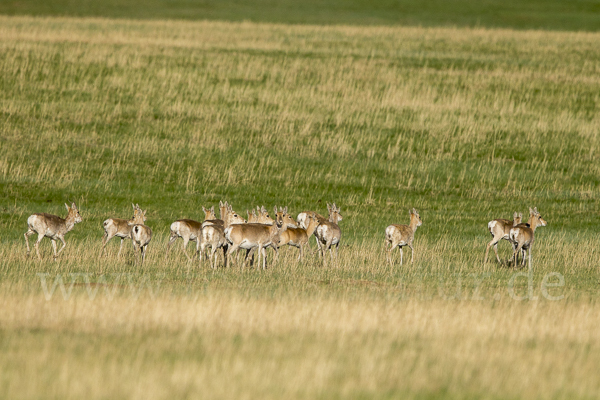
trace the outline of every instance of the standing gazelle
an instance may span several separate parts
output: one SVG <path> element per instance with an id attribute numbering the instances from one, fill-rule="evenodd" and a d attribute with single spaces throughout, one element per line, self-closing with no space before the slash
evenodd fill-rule
<path id="1" fill-rule="evenodd" d="M 145 257 L 148 245 L 152 237 L 152 230 L 147 226 L 143 224 L 130 224 L 131 230 L 131 237 L 134 251 L 137 261 L 138 257 L 137 250 L 139 249 L 141 253 L 142 257 L 142 264 L 145 260 Z"/>
<path id="2" fill-rule="evenodd" d="M 245 259 L 242 266 L 244 266 L 249 256 L 258 248 L 258 258 L 257 262 L 259 265 L 261 254 L 263 258 L 263 264 L 262 268 L 266 270 L 266 247 L 270 246 L 279 241 L 279 228 L 276 223 L 272 225 L 261 224 L 257 223 L 247 224 L 248 223 L 236 224 L 234 222 L 237 214 L 231 211 L 225 216 L 225 228 L 224 232 L 227 239 L 231 245 L 227 253 L 227 258 L 239 248 L 249 250 L 246 255 Z"/>
<path id="3" fill-rule="evenodd" d="M 43 213 L 32 214 L 27 220 L 29 230 L 24 235 L 27 247 L 27 254 L 29 257 L 30 251 L 28 236 L 38 233 L 38 238 L 35 244 L 35 248 L 38 257 L 41 261 L 41 256 L 39 250 L 39 244 L 44 237 L 49 237 L 52 242 L 54 257 L 55 260 L 67 245 L 64 239 L 66 233 L 73 229 L 74 225 L 83 221 L 74 202 L 71 207 L 65 204 L 69 215 L 64 219 L 54 215 Z M 62 246 L 57 253 L 56 239 L 62 241 Z"/>
<path id="4" fill-rule="evenodd" d="M 108 242 L 115 236 L 121 238 L 121 241 L 117 257 L 119 257 L 122 250 L 123 243 L 125 239 L 130 239 L 131 228 L 130 224 L 143 224 L 146 220 L 146 216 L 145 218 L 146 211 L 142 211 L 139 205 L 132 204 L 134 213 L 133 217 L 129 220 L 117 218 L 109 218 L 103 222 L 104 233 L 102 241 L 102 246 L 99 257 L 101 257 Z"/>
<path id="5" fill-rule="evenodd" d="M 521 223 L 522 219 L 522 213 L 514 212 L 513 216 L 513 220 L 501 219 L 497 219 L 493 220 L 488 223 L 488 229 L 493 238 L 487 245 L 486 251 L 484 259 L 484 264 L 487 262 L 488 254 L 491 247 L 493 246 L 496 257 L 499 263 L 503 263 L 502 262 L 499 257 L 497 247 L 499 241 L 503 239 L 510 241 L 509 234 L 512 227 L 517 225 Z M 513 248 L 514 251 L 514 245 Z"/>
<path id="6" fill-rule="evenodd" d="M 337 223 L 343 219 L 339 212 L 341 211 L 334 202 L 332 205 L 327 204 L 329 215 L 329 220 L 318 220 L 319 224 L 316 229 L 315 232 L 319 249 L 323 258 L 323 263 L 325 263 L 325 254 L 328 249 L 333 262 L 333 254 L 331 250 L 332 245 L 336 247 L 336 259 L 338 255 L 338 251 L 342 233 L 340 228 Z"/>
<path id="7" fill-rule="evenodd" d="M 522 252 L 522 265 L 525 266 L 525 254 L 528 253 L 528 265 L 531 269 L 531 249 L 533 245 L 535 237 L 534 236 L 535 231 L 538 226 L 546 226 L 547 222 L 542 218 L 536 207 L 533 209 L 530 208 L 530 218 L 527 225 L 523 224 L 516 225 L 510 229 L 509 236 L 511 241 L 514 243 L 515 247 L 513 251 L 513 258 L 514 266 L 517 267 L 517 256 L 520 250 Z"/>
<path id="8" fill-rule="evenodd" d="M 389 249 L 387 249 L 387 258 L 390 264 L 392 264 L 391 255 L 392 250 L 396 247 L 399 247 L 401 256 L 401 266 L 403 262 L 403 247 L 408 246 L 411 250 L 411 263 L 414 263 L 414 250 L 412 244 L 417 227 L 422 226 L 422 221 L 417 211 L 414 207 L 412 210 L 409 210 L 410 217 L 410 221 L 409 225 L 398 225 L 394 224 L 387 227 L 385 231 L 385 236 L 386 248 L 389 244 Z"/>
<path id="9" fill-rule="evenodd" d="M 306 216 L 303 220 L 307 226 L 307 229 L 302 228 L 297 226 L 296 221 L 288 213 L 286 206 L 284 209 L 277 213 L 277 221 L 281 220 L 280 224 L 284 224 L 288 227 L 285 231 L 280 233 L 278 247 L 285 245 L 293 246 L 299 248 L 298 262 L 302 259 L 304 248 L 308 243 L 309 238 L 314 232 L 319 224 L 318 220 L 310 214 Z"/>

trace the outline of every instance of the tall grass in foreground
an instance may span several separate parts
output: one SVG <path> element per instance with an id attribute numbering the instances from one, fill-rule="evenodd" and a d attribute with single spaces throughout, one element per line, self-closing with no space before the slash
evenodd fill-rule
<path id="1" fill-rule="evenodd" d="M 597 34 L 413 28 L 300 27 L 279 25 L 18 18 L 0 17 L 0 352 L 0 397 L 170 398 L 174 397 L 249 398 L 540 397 L 592 397 L 597 393 L 598 337 L 598 162 L 599 38 Z M 164 262 L 169 223 L 181 217 L 201 219 L 201 206 L 213 205 L 226 199 L 241 213 L 257 205 L 287 205 L 294 213 L 310 209 L 325 212 L 327 201 L 341 205 L 343 239 L 338 261 L 324 265 L 313 255 L 296 265 L 296 249 L 283 249 L 281 259 L 264 271 L 235 267 L 214 269 L 187 262 L 178 249 Z M 550 225 L 536 231 L 532 273 L 482 263 L 489 220 L 525 210 L 536 205 Z M 76 201 L 85 220 L 66 236 L 68 245 L 58 262 L 51 262 L 49 242 L 42 242 L 43 262 L 25 258 L 26 218 L 35 211 L 64 215 L 64 201 Z M 108 256 L 98 260 L 104 218 L 130 217 L 132 201 L 149 210 L 147 223 L 155 233 L 145 265 L 135 266 L 129 242 L 121 260 L 116 258 L 118 240 L 108 245 Z M 390 267 L 385 261 L 382 232 L 389 223 L 408 223 L 408 208 L 417 207 L 424 222 L 415 235 L 415 264 Z M 502 259 L 509 257 L 509 244 L 499 243 Z"/>

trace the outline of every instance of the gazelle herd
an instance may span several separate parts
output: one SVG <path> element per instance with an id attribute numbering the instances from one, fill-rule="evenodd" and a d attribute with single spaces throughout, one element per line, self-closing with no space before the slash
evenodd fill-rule
<path id="1" fill-rule="evenodd" d="M 297 261 L 302 260 L 311 236 L 315 236 L 319 253 L 325 265 L 327 249 L 333 262 L 333 246 L 337 257 L 342 234 L 339 222 L 343 219 L 336 204 L 327 204 L 329 215 L 328 219 L 314 211 L 304 211 L 294 219 L 285 207 L 274 208 L 273 219 L 264 206 L 248 212 L 247 221 L 237 213 L 228 202 L 219 202 L 220 219 L 216 218 L 214 207 L 209 209 L 202 207 L 205 217 L 203 222 L 182 218 L 170 224 L 170 234 L 165 255 L 166 261 L 171 247 L 180 236 L 183 240 L 183 251 L 188 260 L 193 260 L 185 249 L 190 241 L 196 242 L 196 254 L 201 264 L 206 253 L 212 268 L 216 268 L 219 249 L 223 254 L 223 265 L 227 267 L 231 256 L 239 249 L 247 250 L 242 267 L 257 254 L 257 264 L 265 269 L 267 265 L 267 248 L 272 248 L 277 259 L 280 247 L 287 245 L 299 248 Z M 536 208 L 531 209 L 527 224 L 522 222 L 522 214 L 515 212 L 512 220 L 496 219 L 488 222 L 488 229 L 492 237 L 485 251 L 484 263 L 486 263 L 492 245 L 498 262 L 502 263 L 498 254 L 497 243 L 504 238 L 512 244 L 513 252 L 509 261 L 517 267 L 519 252 L 522 258 L 521 265 L 525 265 L 526 255 L 531 267 L 531 251 L 534 241 L 536 228 L 548 225 Z M 27 219 L 28 229 L 24 235 L 29 257 L 30 251 L 28 237 L 34 234 L 38 235 L 35 245 L 36 253 L 40 260 L 39 244 L 45 236 L 51 239 L 55 260 L 66 246 L 64 235 L 83 219 L 73 202 L 70 208 L 66 203 L 68 214 L 66 218 L 44 213 L 33 214 Z M 131 239 L 137 261 L 139 251 L 143 264 L 153 231 L 146 224 L 146 211 L 132 203 L 133 213 L 132 219 L 109 218 L 103 222 L 104 233 L 99 258 L 103 255 L 107 243 L 115 236 L 122 238 L 117 257 L 121 254 L 124 239 Z M 413 240 L 417 228 L 423 224 L 417 209 L 409 210 L 410 221 L 408 225 L 391 224 L 385 230 L 385 251 L 387 261 L 393 266 L 392 250 L 398 247 L 400 251 L 400 265 L 403 265 L 403 246 L 411 248 L 411 263 L 414 262 Z M 62 246 L 57 253 L 56 240 L 62 241 Z"/>

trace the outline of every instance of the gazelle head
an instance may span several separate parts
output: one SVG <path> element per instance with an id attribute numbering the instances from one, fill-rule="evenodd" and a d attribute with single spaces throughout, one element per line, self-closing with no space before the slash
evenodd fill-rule
<path id="1" fill-rule="evenodd" d="M 540 213 L 538 211 L 536 206 L 532 210 L 530 207 L 530 226 L 534 229 L 538 226 L 545 226 L 547 225 L 547 221 L 542 218 Z"/>
<path id="2" fill-rule="evenodd" d="M 208 209 L 203 206 L 202 205 L 202 209 L 205 214 L 205 221 L 208 220 L 214 220 L 216 219 L 216 215 L 214 210 L 214 206 L 213 206 L 209 209 Z"/>
<path id="3" fill-rule="evenodd" d="M 329 221 L 334 223 L 336 224 L 343 219 L 343 218 L 340 213 L 340 208 L 336 206 L 334 202 L 331 206 L 328 202 L 327 206 L 329 213 Z"/>
<path id="4" fill-rule="evenodd" d="M 246 223 L 246 220 L 233 210 L 231 205 L 227 204 L 226 203 L 225 219 L 223 219 L 226 224 L 235 224 Z"/>
<path id="5" fill-rule="evenodd" d="M 422 221 L 418 212 L 414 207 L 412 210 L 409 210 L 411 225 L 415 224 L 413 225 L 416 227 L 420 226 L 422 225 Z"/>
<path id="6" fill-rule="evenodd" d="M 288 208 L 286 206 L 285 208 L 279 207 L 279 211 L 277 211 L 277 207 L 276 206 L 274 212 L 275 210 L 277 225 L 280 227 L 285 226 L 286 228 L 288 227 L 297 228 L 296 222 L 291 216 L 288 212 Z"/>
<path id="7" fill-rule="evenodd" d="M 267 209 L 263 206 L 260 209 L 260 213 L 258 213 L 257 218 L 257 222 L 263 224 L 269 225 L 273 225 L 276 221 L 272 218 L 270 216 Z"/>
<path id="8" fill-rule="evenodd" d="M 224 220 L 225 221 L 226 216 L 229 210 L 230 206 L 225 200 L 224 204 L 221 200 L 219 203 L 220 215 L 220 219 Z"/>
<path id="9" fill-rule="evenodd" d="M 143 211 L 142 210 L 139 206 L 139 204 L 132 204 L 134 214 L 131 220 L 129 222 L 128 220 L 128 225 L 143 224 L 146 220 L 146 214 L 147 210 Z"/>
<path id="10" fill-rule="evenodd" d="M 68 220 L 73 221 L 74 224 L 82 222 L 82 218 L 74 202 L 71 206 L 70 208 L 67 203 L 65 203 L 66 209 L 67 207 L 68 214 L 66 218 Z"/>

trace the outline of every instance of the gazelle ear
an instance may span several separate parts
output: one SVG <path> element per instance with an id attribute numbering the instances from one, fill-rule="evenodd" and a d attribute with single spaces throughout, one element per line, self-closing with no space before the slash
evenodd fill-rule
<path id="1" fill-rule="evenodd" d="M 532 208 L 530 206 L 529 209 L 530 215 L 534 213 Z"/>
<path id="2" fill-rule="evenodd" d="M 214 206 L 211 206 L 210 212 L 211 211 L 214 215 Z"/>
<path id="3" fill-rule="evenodd" d="M 76 204 L 73 202 L 71 208 L 75 210 L 77 210 Z"/>
<path id="4" fill-rule="evenodd" d="M 523 214 L 522 216 L 522 213 L 520 213 L 518 214 L 519 218 L 522 218 Z"/>
<path id="5" fill-rule="evenodd" d="M 411 209 L 409 209 L 409 215 L 412 215 L 413 214 L 413 210 Z"/>
<path id="6" fill-rule="evenodd" d="M 538 213 L 537 207 L 534 207 L 534 213 L 538 214 L 536 213 Z"/>
<path id="7" fill-rule="evenodd" d="M 223 207 L 223 204 L 221 200 L 219 202 L 219 207 Z"/>
<path id="8" fill-rule="evenodd" d="M 67 211 L 70 211 L 70 208 L 66 202 L 65 204 L 65 208 L 66 206 Z"/>
<path id="9" fill-rule="evenodd" d="M 135 212 L 136 208 L 135 205 L 132 203 L 132 207 L 134 210 Z"/>
<path id="10" fill-rule="evenodd" d="M 286 206 L 284 209 L 284 213 L 286 213 L 287 215 L 288 211 L 288 207 Z"/>
<path id="11" fill-rule="evenodd" d="M 274 206 L 274 213 L 277 214 L 277 206 Z"/>

